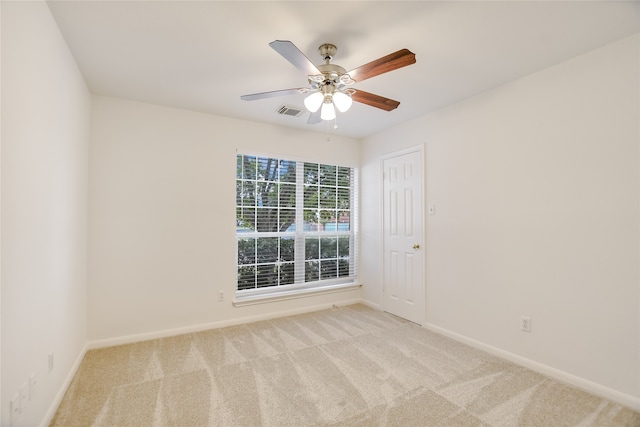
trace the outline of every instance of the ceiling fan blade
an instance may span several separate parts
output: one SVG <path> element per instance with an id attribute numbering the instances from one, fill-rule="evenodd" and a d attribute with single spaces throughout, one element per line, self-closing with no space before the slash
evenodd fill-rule
<path id="1" fill-rule="evenodd" d="M 293 89 L 289 89 L 258 93 L 250 94 L 241 96 L 241 100 L 250 101 L 287 95 L 291 95 L 301 93 L 308 88 L 295 88 Z"/>
<path id="2" fill-rule="evenodd" d="M 353 100 L 367 105 L 381 109 L 387 111 L 392 111 L 400 105 L 400 102 L 387 98 L 367 92 L 361 90 L 357 90 L 352 96 Z"/>
<path id="3" fill-rule="evenodd" d="M 276 40 L 268 44 L 272 47 L 272 48 L 291 63 L 297 68 L 307 75 L 317 75 L 321 73 L 313 63 L 290 41 Z"/>
<path id="4" fill-rule="evenodd" d="M 407 49 L 402 49 L 354 69 L 348 72 L 349 76 L 357 82 L 359 82 L 375 76 L 401 68 L 416 63 L 415 54 Z"/>
<path id="5" fill-rule="evenodd" d="M 315 112 L 311 112 L 309 115 L 308 119 L 307 124 L 316 124 L 321 122 L 322 121 L 321 116 L 321 110 L 319 109 Z"/>

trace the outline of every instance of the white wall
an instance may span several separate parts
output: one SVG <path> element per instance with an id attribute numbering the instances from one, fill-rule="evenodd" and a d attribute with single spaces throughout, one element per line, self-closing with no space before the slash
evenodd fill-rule
<path id="1" fill-rule="evenodd" d="M 379 156 L 417 143 L 426 145 L 426 195 L 428 203 L 436 203 L 436 216 L 425 216 L 427 227 L 426 264 L 427 324 L 439 330 L 529 360 L 588 385 L 621 401 L 638 406 L 640 395 L 639 158 L 639 38 L 633 36 L 366 139 L 362 147 L 362 266 L 365 299 L 377 305 L 381 301 L 380 264 L 380 197 Z M 532 333 L 519 331 L 520 315 L 532 317 Z"/>
<path id="2" fill-rule="evenodd" d="M 249 153 L 270 154 L 296 159 L 303 159 L 357 166 L 359 161 L 359 146 L 356 140 L 334 137 L 328 142 L 324 134 L 299 131 L 112 98 L 97 96 L 93 98 L 90 154 L 89 297 L 89 339 L 96 341 L 158 333 L 172 329 L 226 323 L 346 301 L 359 297 L 359 290 L 254 306 L 234 308 L 231 303 L 235 287 L 235 185 L 236 149 Z M 225 301 L 218 302 L 218 291 L 225 291 Z"/>
<path id="3" fill-rule="evenodd" d="M 45 2 L 6 2 L 2 1 L 2 76 L 1 237 L 2 260 L 1 277 L 1 324 L 2 330 L 1 363 L 2 381 L 1 385 L 2 425 L 9 425 L 9 400 L 34 371 L 37 376 L 37 391 L 35 397 L 24 406 L 23 412 L 13 425 L 38 425 L 46 416 L 86 344 L 86 279 L 88 147 L 89 136 L 90 94 Z M 54 352 L 54 370 L 48 374 L 48 355 Z"/>

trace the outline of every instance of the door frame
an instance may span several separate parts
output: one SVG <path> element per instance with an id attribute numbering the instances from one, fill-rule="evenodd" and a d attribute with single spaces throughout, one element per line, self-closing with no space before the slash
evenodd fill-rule
<path id="1" fill-rule="evenodd" d="M 425 143 L 385 154 L 379 157 L 379 176 L 380 188 L 379 192 L 380 202 L 379 207 L 380 229 L 380 240 L 381 244 L 379 250 L 381 275 L 380 300 L 380 309 L 386 312 L 386 302 L 384 293 L 385 267 L 384 259 L 385 249 L 384 226 L 385 222 L 384 191 L 384 166 L 385 160 L 416 152 L 420 154 L 422 164 L 421 171 L 421 178 L 422 190 L 420 207 L 422 223 L 421 239 L 423 243 L 423 248 L 421 258 L 423 265 L 423 277 L 424 291 L 422 296 L 423 300 L 422 326 L 426 325 L 426 305 L 427 291 L 426 284 L 427 270 L 426 247 L 426 227 L 427 225 L 425 208 L 426 204 L 426 175 L 425 170 L 426 166 L 425 149 Z"/>

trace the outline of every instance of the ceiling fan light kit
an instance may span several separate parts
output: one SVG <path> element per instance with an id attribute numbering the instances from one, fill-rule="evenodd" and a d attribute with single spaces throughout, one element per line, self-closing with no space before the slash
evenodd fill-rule
<path id="1" fill-rule="evenodd" d="M 336 115 L 334 106 L 332 102 L 325 102 L 322 107 L 321 112 L 321 119 L 327 121 L 336 119 Z"/>
<path id="2" fill-rule="evenodd" d="M 336 108 L 341 112 L 346 112 L 351 106 L 353 101 L 350 95 L 343 92 L 336 92 L 333 96 L 333 102 Z"/>
<path id="3" fill-rule="evenodd" d="M 288 89 L 240 96 L 242 100 L 248 101 L 298 93 L 311 93 L 304 100 L 305 107 L 311 112 L 308 123 L 314 123 L 318 122 L 316 114 L 320 109 L 320 119 L 326 121 L 334 120 L 336 116 L 336 109 L 342 113 L 348 111 L 354 100 L 387 111 L 391 111 L 399 106 L 400 102 L 377 95 L 351 88 L 357 81 L 361 81 L 412 64 L 416 62 L 415 54 L 404 48 L 348 72 L 341 66 L 330 63 L 337 50 L 335 45 L 328 43 L 322 44 L 318 50 L 325 63 L 316 66 L 290 41 L 275 40 L 269 44 L 274 50 L 307 75 L 309 86 L 295 89 Z"/>
<path id="4" fill-rule="evenodd" d="M 310 112 L 315 113 L 320 107 L 324 101 L 324 95 L 320 92 L 315 92 L 305 98 L 304 102 L 305 106 Z"/>

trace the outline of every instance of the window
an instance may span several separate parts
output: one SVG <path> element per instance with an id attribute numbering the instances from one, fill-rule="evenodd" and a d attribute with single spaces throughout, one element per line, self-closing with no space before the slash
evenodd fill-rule
<path id="1" fill-rule="evenodd" d="M 356 178 L 355 169 L 347 167 L 237 154 L 236 197 L 237 286 L 238 293 L 255 293 L 277 289 L 317 286 L 354 282 L 356 274 L 356 221 L 355 198 Z"/>

